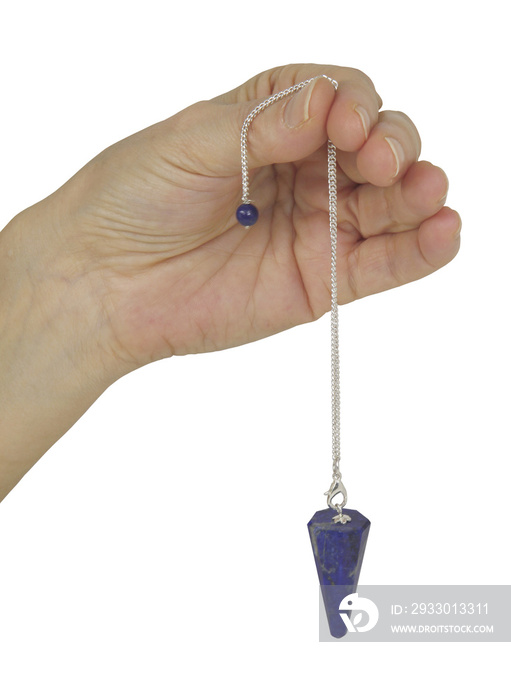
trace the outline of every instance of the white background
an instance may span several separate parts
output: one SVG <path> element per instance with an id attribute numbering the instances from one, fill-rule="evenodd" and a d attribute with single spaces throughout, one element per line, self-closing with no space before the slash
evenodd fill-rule
<path id="1" fill-rule="evenodd" d="M 451 181 L 448 204 L 460 211 L 464 222 L 462 251 L 451 265 L 418 283 L 341 307 L 343 471 L 350 505 L 371 518 L 372 526 L 360 583 L 371 584 L 509 584 L 509 236 L 509 82 L 508 23 L 503 2 L 373 2 L 255 3 L 146 1 L 12 2 L 0 15 L 0 228 L 22 209 L 47 196 L 106 146 L 195 102 L 229 90 L 265 68 L 292 62 L 332 63 L 360 68 L 372 78 L 386 108 L 406 111 L 421 131 L 424 158 L 444 167 Z M 330 483 L 329 332 L 328 318 L 251 345 L 220 353 L 167 360 L 142 369 L 114 384 L 0 504 L 0 695 L 3 700 L 109 698 L 271 698 L 374 697 L 376 692 L 406 698 L 499 696 L 506 675 L 507 644 L 318 644 L 317 580 L 306 525 L 314 511 L 325 507 L 323 493 Z"/>

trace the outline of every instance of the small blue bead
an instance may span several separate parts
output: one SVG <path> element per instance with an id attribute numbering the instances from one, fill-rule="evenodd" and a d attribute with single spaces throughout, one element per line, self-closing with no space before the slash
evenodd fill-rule
<path id="1" fill-rule="evenodd" d="M 238 207 L 236 212 L 236 216 L 239 223 L 244 226 L 252 226 L 257 222 L 259 214 L 257 208 L 252 204 L 243 204 Z"/>

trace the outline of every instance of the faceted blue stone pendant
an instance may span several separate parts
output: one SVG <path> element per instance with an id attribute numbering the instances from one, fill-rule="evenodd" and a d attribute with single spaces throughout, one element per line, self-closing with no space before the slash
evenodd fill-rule
<path id="1" fill-rule="evenodd" d="M 236 212 L 236 216 L 239 223 L 245 227 L 249 227 L 253 225 L 257 222 L 259 214 L 257 208 L 253 204 L 247 203 L 242 203 L 238 208 Z"/>
<path id="2" fill-rule="evenodd" d="M 356 510 L 342 509 L 343 514 L 350 516 L 351 520 L 343 524 L 332 520 L 337 511 L 329 508 L 316 512 L 308 524 L 309 532 L 329 626 L 332 636 L 339 638 L 345 635 L 347 630 L 339 611 L 339 604 L 344 597 L 355 592 L 359 577 L 370 526 L 370 521 Z"/>

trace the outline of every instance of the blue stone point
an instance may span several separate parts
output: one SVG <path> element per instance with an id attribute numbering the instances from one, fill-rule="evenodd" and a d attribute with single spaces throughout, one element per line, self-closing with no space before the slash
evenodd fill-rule
<path id="1" fill-rule="evenodd" d="M 327 507 L 327 509 L 316 512 L 308 524 L 308 528 L 330 631 L 333 636 L 339 638 L 346 634 L 347 630 L 339 611 L 339 604 L 344 597 L 356 591 L 371 522 L 357 511 L 343 508 L 342 513 L 351 516 L 351 521 L 344 524 L 334 523 L 332 519 L 336 514 L 336 510 Z"/>
<path id="2" fill-rule="evenodd" d="M 257 208 L 253 204 L 247 203 L 242 203 L 238 208 L 236 212 L 236 216 L 239 223 L 245 227 L 254 225 L 257 222 L 259 214 Z"/>

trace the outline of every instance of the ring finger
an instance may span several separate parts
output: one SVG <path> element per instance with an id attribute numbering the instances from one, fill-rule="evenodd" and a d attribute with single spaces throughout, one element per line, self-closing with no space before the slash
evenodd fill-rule
<path id="1" fill-rule="evenodd" d="M 445 203 L 448 187 L 447 176 L 442 169 L 426 161 L 411 164 L 402 179 L 388 187 L 380 187 L 370 184 L 362 184 L 341 194 L 341 220 L 350 226 L 365 238 L 383 233 L 406 231 L 417 227 L 425 220 L 437 213 Z"/>

